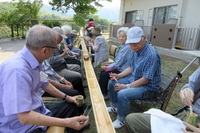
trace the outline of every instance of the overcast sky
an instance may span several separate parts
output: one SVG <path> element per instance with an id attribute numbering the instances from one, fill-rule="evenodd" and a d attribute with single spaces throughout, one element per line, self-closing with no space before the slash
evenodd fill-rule
<path id="1" fill-rule="evenodd" d="M 120 6 L 120 0 L 112 0 L 112 2 L 111 3 L 106 1 L 102 1 L 100 2 L 104 7 L 102 8 L 119 8 Z M 13 0 L 0 0 L 0 2 L 3 2 L 8 1 L 6 2 L 10 2 Z M 48 4 L 50 0 L 43 0 L 43 3 Z M 14 0 L 16 1 L 18 0 Z"/>
<path id="2" fill-rule="evenodd" d="M 104 5 L 104 8 L 111 8 L 118 7 L 119 9 L 120 5 L 120 0 L 112 0 L 112 4 L 111 2 L 103 1 L 99 2 L 103 5 Z M 48 4 L 50 0 L 44 0 L 42 1 L 46 4 Z"/>
<path id="3" fill-rule="evenodd" d="M 99 2 L 106 8 L 115 8 L 113 7 L 117 8 L 115 7 L 119 8 L 120 6 L 120 0 L 112 0 L 112 2 L 109 2 L 105 1 Z"/>

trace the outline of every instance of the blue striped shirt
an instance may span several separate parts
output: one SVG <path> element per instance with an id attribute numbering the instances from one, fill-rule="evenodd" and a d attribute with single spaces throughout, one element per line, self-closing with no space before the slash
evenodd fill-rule
<path id="1" fill-rule="evenodd" d="M 131 74 L 129 77 L 129 82 L 133 82 L 143 77 L 149 79 L 149 82 L 143 86 L 147 87 L 150 90 L 158 90 L 161 80 L 161 62 L 160 57 L 155 49 L 149 44 L 145 44 L 143 48 L 138 52 L 133 52 L 133 53 L 130 59 L 130 64 L 129 64 L 132 69 L 132 73 Z"/>
<path id="2" fill-rule="evenodd" d="M 108 69 L 112 69 L 119 68 L 119 71 L 123 71 L 124 70 L 128 67 L 129 67 L 129 63 L 128 60 L 130 56 L 131 53 L 133 52 L 130 47 L 129 44 L 123 44 L 125 45 L 120 45 L 117 52 L 115 56 L 115 62 L 114 62 L 107 67 Z"/>

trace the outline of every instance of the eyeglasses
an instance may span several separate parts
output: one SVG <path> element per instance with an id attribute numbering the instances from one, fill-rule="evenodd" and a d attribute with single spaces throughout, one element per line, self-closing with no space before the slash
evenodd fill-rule
<path id="1" fill-rule="evenodd" d="M 45 48 L 49 48 L 56 49 L 58 47 L 48 46 L 44 46 L 41 48 L 47 47 Z"/>

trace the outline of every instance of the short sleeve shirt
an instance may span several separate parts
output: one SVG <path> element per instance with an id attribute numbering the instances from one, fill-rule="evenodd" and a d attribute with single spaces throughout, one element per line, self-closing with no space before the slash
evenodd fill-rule
<path id="1" fill-rule="evenodd" d="M 34 125 L 22 124 L 19 122 L 17 114 L 20 113 L 28 111 L 34 111 L 43 114 L 47 115 L 51 115 L 50 111 L 45 107 L 42 101 L 41 95 L 43 90 L 41 89 L 44 87 L 48 85 L 48 83 L 47 79 L 41 80 L 40 75 L 40 74 L 42 70 L 42 64 L 37 61 L 36 59 L 29 50 L 25 47 L 24 48 L 12 57 L 7 60 L 0 65 L 0 121 L 0 132 L 10 133 L 25 132 L 30 132 L 36 128 L 39 127 Z M 41 128 L 45 130 L 47 128 L 42 126 Z"/>
<path id="2" fill-rule="evenodd" d="M 130 59 L 130 67 L 132 68 L 132 72 L 129 78 L 129 82 L 133 82 L 143 77 L 149 79 L 149 82 L 143 86 L 147 87 L 150 90 L 158 90 L 161 80 L 161 62 L 160 57 L 154 48 L 149 44 L 145 44 L 145 46 L 138 52 L 133 52 L 133 53 Z"/>

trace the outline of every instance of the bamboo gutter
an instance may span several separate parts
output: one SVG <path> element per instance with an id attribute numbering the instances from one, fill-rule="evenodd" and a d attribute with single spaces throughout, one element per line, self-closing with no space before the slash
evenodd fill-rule
<path id="1" fill-rule="evenodd" d="M 100 87 L 97 80 L 93 67 L 91 61 L 89 57 L 89 54 L 85 44 L 85 42 L 83 38 L 81 38 L 82 51 L 82 60 L 83 62 L 86 75 L 88 86 L 90 94 L 90 96 L 92 104 L 93 111 L 95 119 L 96 126 L 97 128 L 97 132 L 100 133 L 116 133 L 114 128 L 112 124 L 112 121 L 108 112 L 107 109 L 104 99 L 101 92 Z"/>

